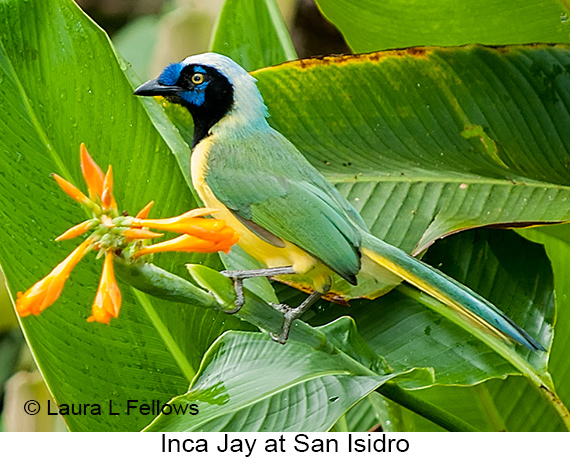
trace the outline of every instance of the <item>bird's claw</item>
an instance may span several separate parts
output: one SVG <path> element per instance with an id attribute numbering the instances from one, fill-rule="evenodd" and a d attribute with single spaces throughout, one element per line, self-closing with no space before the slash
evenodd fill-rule
<path id="1" fill-rule="evenodd" d="M 281 303 L 269 303 L 273 308 L 282 313 L 284 318 L 280 334 L 276 334 L 270 331 L 270 336 L 272 340 L 281 344 L 286 344 L 291 328 L 292 322 L 300 316 L 300 314 L 297 309 Z"/>
<path id="2" fill-rule="evenodd" d="M 285 344 L 287 340 L 288 336 L 288 331 L 285 335 L 283 331 L 278 335 L 274 334 L 276 333 L 270 332 L 269 334 L 271 339 L 276 342 L 280 344 Z"/>

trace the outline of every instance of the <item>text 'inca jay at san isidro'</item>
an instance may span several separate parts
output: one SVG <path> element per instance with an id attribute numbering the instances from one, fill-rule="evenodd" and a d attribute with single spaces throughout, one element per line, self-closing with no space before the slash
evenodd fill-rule
<path id="1" fill-rule="evenodd" d="M 147 82 L 136 89 L 135 94 L 143 96 L 161 96 L 188 109 L 194 119 L 194 133 L 191 162 L 191 174 L 194 187 L 206 206 L 218 210 L 213 216 L 227 221 L 240 235 L 239 245 L 250 255 L 267 266 L 263 269 L 223 272 L 236 282 L 236 313 L 243 304 L 242 280 L 257 276 L 271 277 L 312 293 L 296 309 L 280 303 L 271 305 L 283 313 L 284 321 L 280 334 L 270 336 L 279 343 L 285 343 L 293 321 L 299 317 L 320 297 L 342 300 L 344 291 L 351 287 L 362 288 L 362 296 L 375 298 L 403 279 L 468 318 L 472 324 L 486 329 L 506 339 L 511 339 L 533 350 L 544 350 L 540 344 L 493 305 L 469 289 L 419 260 L 373 236 L 355 209 L 304 157 L 291 142 L 268 124 L 266 107 L 253 77 L 230 58 L 212 52 L 189 57 L 181 62 L 169 65 L 158 78 Z"/>

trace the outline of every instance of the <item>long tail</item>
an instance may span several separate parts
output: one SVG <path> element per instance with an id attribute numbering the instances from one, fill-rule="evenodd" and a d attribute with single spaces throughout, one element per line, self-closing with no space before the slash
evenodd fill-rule
<path id="1" fill-rule="evenodd" d="M 390 245 L 368 233 L 362 232 L 362 254 L 419 289 L 435 298 L 476 324 L 503 338 L 507 337 L 519 343 L 532 350 L 546 351 L 542 345 L 491 303 L 465 286 L 430 266 L 407 254 L 403 251 Z"/>

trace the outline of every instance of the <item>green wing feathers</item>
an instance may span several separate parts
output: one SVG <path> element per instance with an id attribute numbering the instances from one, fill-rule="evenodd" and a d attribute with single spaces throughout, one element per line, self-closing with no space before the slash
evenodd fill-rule
<path id="1" fill-rule="evenodd" d="M 324 193 L 310 184 L 290 181 L 285 179 L 266 179 L 256 176 L 235 176 L 232 181 L 231 192 L 216 179 L 216 183 L 209 183 L 217 198 L 242 220 L 251 221 L 266 232 L 259 233 L 254 227 L 249 228 L 267 241 L 271 242 L 267 232 L 279 238 L 295 244 L 321 261 L 346 280 L 354 284 L 356 275 L 360 269 L 360 233 L 342 212 L 328 203 Z"/>
<path id="2" fill-rule="evenodd" d="M 263 238 L 275 245 L 276 241 L 271 235 L 294 244 L 317 258 L 350 283 L 356 284 L 356 275 L 360 269 L 360 230 L 356 226 L 365 226 L 356 212 L 326 179 L 320 175 L 288 141 L 273 130 L 259 137 L 253 142 L 243 139 L 236 140 L 235 145 L 226 141 L 223 146 L 213 147 L 209 156 L 210 168 L 215 167 L 216 173 L 206 173 L 206 181 L 216 197 L 242 221 L 250 221 L 254 224 L 244 224 Z M 263 228 L 258 233 L 256 226 Z"/>
<path id="3" fill-rule="evenodd" d="M 355 275 L 360 271 L 360 234 L 346 216 L 330 205 L 321 191 L 310 184 L 305 183 L 291 182 L 285 195 L 251 205 L 252 220 L 272 233 L 300 247 L 320 260 L 338 274 L 352 284 L 356 283 Z"/>

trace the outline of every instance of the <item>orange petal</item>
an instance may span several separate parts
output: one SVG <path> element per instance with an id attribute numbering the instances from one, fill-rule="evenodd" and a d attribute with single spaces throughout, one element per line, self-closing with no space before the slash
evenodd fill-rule
<path id="1" fill-rule="evenodd" d="M 103 189 L 101 199 L 102 204 L 105 210 L 113 209 L 116 210 L 117 208 L 116 202 L 113 193 L 113 178 L 112 167 L 110 164 L 104 178 Z"/>
<path id="2" fill-rule="evenodd" d="M 80 203 L 85 204 L 90 204 L 91 202 L 79 189 L 69 182 L 57 174 L 53 173 L 51 176 L 55 179 L 58 184 L 66 194 L 67 194 L 72 198 Z"/>
<path id="3" fill-rule="evenodd" d="M 109 324 L 111 317 L 118 317 L 121 305 L 121 293 L 115 279 L 113 261 L 114 251 L 107 251 L 106 254 L 102 273 L 98 289 L 92 308 L 92 315 L 87 319 L 90 323 L 94 321 Z"/>
<path id="4" fill-rule="evenodd" d="M 215 240 L 219 237 L 216 233 L 226 226 L 226 221 L 219 219 L 205 219 L 196 215 L 210 214 L 216 210 L 204 208 L 200 208 L 197 210 L 193 210 L 176 217 L 161 219 L 133 219 L 133 225 L 165 230 L 173 232 L 186 234 L 202 238 L 208 240 Z"/>
<path id="5" fill-rule="evenodd" d="M 232 246 L 239 241 L 239 234 L 234 230 L 228 226 L 223 229 L 224 233 L 220 233 L 222 239 L 215 246 L 218 251 L 222 251 L 228 254 Z"/>
<path id="6" fill-rule="evenodd" d="M 16 303 L 16 308 L 18 313 L 22 318 L 31 314 L 37 315 L 56 301 L 60 295 L 66 281 L 72 270 L 86 253 L 93 240 L 87 239 L 82 243 L 65 259 L 57 266 L 45 277 L 34 285 L 24 293 L 18 292 Z"/>
<path id="7" fill-rule="evenodd" d="M 124 231 L 123 234 L 126 238 L 126 242 L 128 243 L 135 240 L 150 239 L 157 238 L 163 236 L 164 234 L 157 233 L 144 229 L 131 228 Z"/>
<path id="8" fill-rule="evenodd" d="M 87 322 L 98 322 L 106 324 L 110 324 L 110 321 L 112 316 L 106 311 L 102 308 L 98 306 L 93 305 L 92 310 L 92 314 L 91 316 L 87 318 Z"/>
<path id="9" fill-rule="evenodd" d="M 154 204 L 154 201 L 150 201 L 144 208 L 140 210 L 138 214 L 136 216 L 137 219 L 146 219 L 148 216 L 151 209 Z"/>
<path id="10" fill-rule="evenodd" d="M 206 253 L 217 252 L 216 243 L 212 241 L 206 240 L 189 235 L 184 234 L 176 238 L 149 246 L 144 247 L 133 254 L 133 258 L 137 258 L 145 255 L 162 252 L 178 251 L 189 252 L 195 252 Z"/>
<path id="11" fill-rule="evenodd" d="M 85 233 L 94 225 L 93 221 L 89 220 L 83 222 L 72 227 L 56 238 L 55 241 L 59 241 L 71 239 L 81 235 Z"/>
<path id="12" fill-rule="evenodd" d="M 88 188 L 90 198 L 94 200 L 97 195 L 102 200 L 103 185 L 105 176 L 100 168 L 90 155 L 87 150 L 84 143 L 81 143 L 80 148 L 80 156 L 81 168 L 83 176 Z"/>

